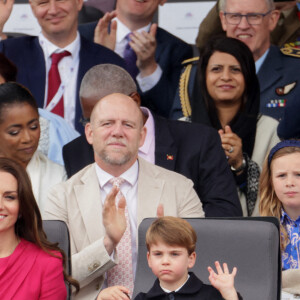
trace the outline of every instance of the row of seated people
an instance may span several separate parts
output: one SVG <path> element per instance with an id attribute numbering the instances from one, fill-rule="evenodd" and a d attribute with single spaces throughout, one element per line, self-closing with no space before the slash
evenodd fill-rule
<path id="1" fill-rule="evenodd" d="M 86 89 L 90 92 L 91 88 L 97 92 L 97 86 L 102 86 L 98 84 L 97 84 L 93 88 L 89 82 L 89 80 L 95 83 L 99 83 L 98 78 L 101 78 L 97 76 L 94 76 L 98 73 L 92 73 L 96 71 L 92 69 L 89 73 L 88 71 L 87 77 L 88 83 L 86 83 L 84 79 L 83 81 L 83 85 L 85 85 L 89 88 Z M 118 69 L 125 77 L 121 78 L 124 80 L 123 83 L 130 82 L 134 87 L 134 83 L 129 75 L 122 69 L 112 65 L 110 66 L 105 66 L 108 68 L 112 68 L 112 70 L 109 70 L 110 74 L 115 76 L 117 73 Z M 213 208 L 218 206 L 218 204 L 224 207 L 226 207 L 227 206 L 223 204 L 229 204 L 223 201 L 217 201 L 212 197 L 208 203 L 208 207 L 209 207 Z M 227 209 L 227 215 L 224 211 L 222 216 L 226 216 L 234 214 L 233 213 L 232 208 L 233 210 L 234 205 L 231 204 Z M 15 84 L 10 83 L 12 84 L 5 84 L 0 87 L 4 90 L 8 88 L 6 87 L 11 87 L 15 88 L 12 90 L 16 91 L 16 86 L 19 86 Z M 25 126 L 27 124 L 31 124 L 32 119 L 36 121 L 37 115 L 36 117 L 37 111 L 33 117 L 29 114 L 25 115 L 29 115 L 29 119 L 25 122 Z M 207 130 L 205 126 L 201 127 L 203 128 L 199 127 L 197 128 L 200 129 L 200 135 L 199 132 L 198 133 L 199 136 L 203 135 L 203 131 Z M 78 160 L 78 157 L 81 157 L 83 153 L 81 150 L 75 157 L 75 161 Z M 203 207 L 205 205 L 207 210 L 207 206 L 204 201 L 205 199 L 205 194 L 204 197 L 200 197 L 203 203 Z M 185 123 L 179 123 L 174 121 L 173 123 L 176 124 L 183 124 L 179 126 L 182 126 L 186 128 Z M 17 96 L 12 96 L 8 97 L 4 95 L 3 100 L 15 97 Z M 99 67 L 101 71 L 100 74 L 106 69 L 101 68 L 105 67 L 100 65 Z M 237 42 L 239 41 L 231 40 L 238 45 L 242 45 L 244 44 Z M 32 128 L 33 131 L 37 130 L 36 129 L 36 123 Z M 211 209 L 211 216 L 215 216 L 217 212 L 213 213 Z M 7 104 L 6 106 L 6 110 L 4 110 L 4 113 L 6 113 L 9 106 Z M 130 86 L 131 90 L 130 90 L 126 92 L 132 94 L 132 87 L 131 88 Z M 9 123 L 15 124 L 15 121 L 9 121 Z M 21 117 L 20 113 L 17 117 L 18 119 L 21 118 Z M 209 180 L 206 185 L 206 189 L 209 185 Z M 89 191 L 92 192 L 90 196 L 94 195 L 94 191 Z M 121 105 L 112 105 L 115 107 L 119 107 Z M 8 150 L 5 154 L 10 155 L 9 151 Z M 218 166 L 213 168 L 216 171 L 218 168 Z M 214 147 L 216 147 L 218 143 L 214 143 Z M 121 86 L 123 85 L 118 84 L 113 86 Z M 203 150 L 203 146 L 199 146 L 198 149 L 202 148 Z M 107 75 L 103 77 L 107 80 Z M 96 99 L 100 99 L 100 95 L 99 98 L 95 97 L 93 98 Z M 126 110 L 121 107 L 121 111 Z M 224 154 L 223 156 L 223 160 L 225 163 Z M 91 109 L 91 104 L 90 106 L 86 105 Z M 87 189 L 91 189 L 90 185 Z M 63 194 L 64 193 L 59 192 L 59 194 Z M 250 57 L 252 56 L 248 54 L 249 58 Z M 16 104 L 17 100 L 13 103 Z M 225 179 L 226 178 L 223 178 L 223 183 Z M 193 135 L 193 138 L 195 138 L 195 135 Z M 202 165 L 204 165 L 204 162 L 202 162 Z M 234 193 L 230 195 L 234 196 Z M 21 88 L 21 90 L 24 89 L 25 88 Z M 27 93 L 27 98 L 28 96 L 28 91 Z M 17 113 L 15 111 L 13 114 Z M 5 119 L 5 114 L 3 116 Z M 124 83 L 123 86 L 126 86 Z M 222 158 L 222 155 L 219 157 Z M 172 125 L 172 121 L 168 121 L 171 122 Z M 87 216 L 88 218 L 91 216 Z M 207 165 L 206 170 L 208 167 Z M 96 66 L 95 69 L 97 69 Z M 121 74 L 120 77 L 122 77 Z M 131 96 L 134 97 L 134 95 Z M 216 157 L 213 158 L 216 159 Z M 222 161 L 222 159 L 219 160 Z M 252 64 L 253 66 L 253 61 Z M 94 79 L 96 78 L 97 80 Z"/>
<path id="2" fill-rule="evenodd" d="M 12 160 L 0 157 L 1 193 L 0 211 L 2 220 L 0 234 L 2 243 L 1 252 L 1 297 L 11 299 L 66 299 L 66 290 L 64 284 L 64 279 L 78 288 L 78 283 L 63 273 L 63 255 L 57 247 L 46 240 L 42 229 L 40 213 L 32 192 L 30 180 L 23 166 Z M 231 274 L 225 263 L 224 272 L 217 261 L 216 266 L 217 274 L 209 267 L 209 279 L 214 288 L 202 284 L 192 273 L 188 274 L 188 270 L 195 264 L 195 234 L 190 226 L 179 218 L 163 217 L 164 211 L 170 210 L 165 206 L 157 209 L 158 220 L 149 228 L 146 238 L 148 250 L 148 263 L 158 280 L 148 294 L 139 294 L 136 299 L 144 299 L 172 294 L 181 299 L 197 299 L 200 295 L 208 299 L 242 299 L 234 289 L 234 278 L 236 274 L 236 267 Z M 287 140 L 279 143 L 272 148 L 265 162 L 262 174 L 260 187 L 261 197 L 260 209 L 261 215 L 276 216 L 281 222 L 281 234 L 283 278 L 288 277 L 299 290 L 297 282 L 299 266 L 298 250 L 299 244 L 299 198 L 297 190 L 299 185 L 300 147 L 300 140 Z M 105 263 L 106 277 L 103 285 L 111 287 L 100 292 L 97 299 L 125 299 L 132 294 L 134 273 L 136 265 L 131 237 L 125 238 L 127 232 L 135 232 L 126 216 L 126 207 L 130 209 L 127 194 L 121 179 L 126 180 L 126 172 L 114 180 L 113 187 L 107 195 L 103 205 L 102 220 L 105 230 L 103 242 L 108 252 L 112 242 L 113 252 L 111 262 L 98 261 L 88 267 L 90 273 Z M 94 299 L 94 294 L 85 290 L 85 294 L 79 293 L 75 295 L 75 299 Z M 170 273 L 175 269 L 178 275 L 169 279 L 169 274 L 158 271 L 167 266 Z M 109 96 L 100 101 L 104 104 L 113 99 Z M 74 237 L 71 227 L 71 242 Z M 173 263 L 168 256 L 174 256 Z M 114 275 L 119 275 L 116 282 Z M 68 208 L 63 212 L 68 214 Z M 84 262 L 79 262 L 84 268 Z M 77 267 L 73 261 L 73 268 Z M 119 194 L 120 199 L 116 202 Z"/>
<path id="3" fill-rule="evenodd" d="M 240 150 L 243 146 L 245 147 L 245 143 L 248 142 L 248 140 L 245 141 L 244 145 L 237 145 L 234 140 L 232 143 L 230 143 L 222 141 L 223 147 L 225 152 L 229 159 L 228 161 L 232 162 L 233 161 L 232 157 L 237 154 L 241 160 L 239 158 L 239 165 L 236 161 L 237 165 L 232 165 L 233 171 L 237 172 L 233 174 L 239 175 L 243 173 L 244 173 L 244 175 L 249 172 L 245 172 L 245 167 L 247 167 L 246 159 L 244 157 Z M 200 192 L 197 191 L 198 195 L 202 192 L 202 196 L 200 196 L 200 198 L 203 204 L 203 206 L 205 206 L 204 204 L 207 198 L 208 198 L 205 192 L 204 191 L 205 188 L 210 187 L 211 190 L 213 190 L 212 186 L 208 184 L 211 184 L 211 180 L 208 180 L 203 186 L 202 183 L 204 183 L 198 178 L 201 176 L 202 176 L 203 179 L 207 179 L 204 175 L 199 175 L 197 173 L 196 177 L 199 177 L 197 178 L 198 179 L 193 181 L 199 184 L 199 188 Z M 244 210 L 247 213 L 251 212 L 251 210 L 254 211 L 253 203 L 258 203 L 253 195 L 257 195 L 257 184 L 258 183 L 254 183 L 254 193 L 252 190 L 252 199 L 250 202 L 251 196 L 248 201 L 247 199 L 246 201 L 246 205 L 244 205 Z M 171 154 L 167 153 L 164 152 L 163 162 L 161 164 L 165 163 L 165 161 L 168 161 L 168 163 L 173 164 L 173 169 L 174 167 L 175 160 L 175 156 L 171 151 Z M 234 207 L 238 207 L 239 206 L 238 202 L 235 202 L 236 196 L 233 196 L 233 200 L 225 200 L 227 205 L 229 203 L 231 209 L 228 210 L 233 214 L 232 210 Z M 205 166 L 204 170 L 205 169 L 209 168 L 210 170 L 214 170 L 217 169 L 216 167 L 208 166 L 208 161 L 206 161 L 207 165 L 204 164 L 204 162 L 200 165 L 203 167 Z M 220 157 L 221 158 L 219 159 L 224 161 L 221 165 L 225 166 L 226 161 L 224 158 L 224 154 L 220 156 L 220 154 L 216 155 L 214 159 L 216 159 L 216 157 Z M 221 207 L 225 203 L 222 198 L 221 199 L 221 201 L 215 201 L 215 203 L 219 203 Z M 221 134 L 226 140 L 226 135 L 228 132 L 227 133 L 225 129 L 225 132 L 220 132 L 220 136 Z M 217 144 L 218 146 L 220 142 L 215 142 L 217 143 L 212 143 L 212 147 L 209 149 L 215 148 Z M 191 149 L 189 149 L 185 151 L 185 155 L 189 155 Z M 158 100 L 164 99 L 163 95 L 162 97 L 157 96 L 156 99 Z M 157 146 L 155 145 L 151 147 L 153 152 L 155 146 L 155 152 L 157 148 Z M 224 174 L 228 173 L 228 168 L 224 168 Z M 196 165 L 196 172 L 198 172 L 200 168 L 198 167 L 200 166 Z M 221 185 L 225 185 L 225 182 L 223 177 Z M 181 126 L 184 128 L 189 128 L 185 125 L 179 125 L 177 126 Z M 232 175 L 229 175 L 228 180 L 232 180 Z M 253 139 L 254 132 L 252 130 L 252 143 L 254 138 Z M 106 22 L 110 21 L 109 20 L 109 15 L 106 19 Z M 246 77 L 246 76 L 247 75 L 243 74 L 245 82 Z M 183 158 L 178 160 L 183 162 L 184 158 L 183 156 Z M 257 174 L 253 176 L 256 178 L 256 182 L 257 182 Z M 217 150 L 221 153 L 220 149 L 217 146 Z M 227 185 L 232 187 L 235 186 L 231 184 Z M 193 171 L 192 175 L 195 176 L 195 173 Z M 205 159 L 202 155 L 201 159 Z M 159 158 L 154 161 L 159 161 Z M 207 211 L 209 206 L 210 205 L 207 205 Z M 242 159 L 241 157 L 239 154 L 242 154 Z M 270 129 L 274 132 L 273 128 Z M 155 30 L 155 26 L 154 25 L 154 29 L 151 30 Z M 191 169 L 191 167 L 190 167 L 188 173 Z M 242 189 L 243 185 L 240 185 Z M 107 28 L 106 24 L 104 27 Z M 207 129 L 204 131 L 208 132 Z M 247 98 L 245 102 L 247 103 Z M 204 147 L 202 146 L 202 144 L 200 148 Z M 250 150 L 251 152 L 251 146 L 250 148 L 249 152 Z M 232 191 L 234 189 L 231 189 L 231 193 Z M 220 197 L 223 197 L 225 197 L 223 195 Z M 212 199 L 217 199 L 213 197 Z M 227 52 L 225 51 L 220 51 L 223 52 Z M 200 132 L 200 128 L 199 126 L 199 130 Z M 199 132 L 198 134 L 198 135 L 200 136 Z M 249 153 L 247 153 L 248 155 L 249 157 Z M 178 164 L 176 161 L 176 165 Z M 221 198 L 217 198 L 218 200 Z M 86 127 L 89 128 L 89 127 L 90 126 Z M 191 125 L 190 128 L 192 128 Z M 195 143 L 195 141 L 192 142 Z M 216 163 L 216 161 L 213 162 Z M 242 167 L 242 169 L 239 168 Z M 233 56 L 235 55 L 230 55 Z M 240 100 L 242 99 L 237 99 Z M 78 160 L 78 155 L 77 158 Z M 249 164 L 250 166 L 250 161 Z M 257 171 L 257 166 L 256 169 Z M 256 187 L 256 192 L 255 190 Z M 239 207 L 237 210 L 238 211 Z"/>
<path id="4" fill-rule="evenodd" d="M 0 43 L 0 51 L 4 53 L 19 67 L 18 82 L 22 83 L 31 90 L 38 103 L 38 107 L 45 107 L 59 114 L 63 114 L 68 122 L 80 132 L 84 132 L 79 122 L 81 111 L 78 95 L 80 83 L 85 72 L 93 65 L 105 62 L 117 64 L 128 69 L 137 82 L 142 104 L 161 116 L 174 118 L 173 112 L 174 106 L 178 108 L 178 97 L 174 98 L 178 86 L 182 60 L 192 57 L 192 48 L 172 35 L 151 23 L 154 14 L 157 10 L 159 4 L 163 5 L 166 1 L 162 1 L 158 3 L 121 0 L 116 3 L 116 11 L 108 13 L 97 23 L 93 23 L 80 28 L 80 35 L 77 34 L 77 15 L 82 5 L 81 1 L 71 7 L 69 0 L 62 4 L 52 0 L 45 3 L 37 0 L 30 1 L 33 11 L 41 26 L 43 32 L 36 38 L 9 39 Z M 260 85 L 261 97 L 260 112 L 281 120 L 286 104 L 293 105 L 296 101 L 299 90 L 298 83 L 298 76 L 299 58 L 294 58 L 297 54 L 289 50 L 279 51 L 279 47 L 271 46 L 270 34 L 277 24 L 280 13 L 275 8 L 273 1 L 258 1 L 235 5 L 235 1 L 220 1 L 220 16 L 222 25 L 228 37 L 236 38 L 244 41 L 253 53 Z M 71 55 L 63 57 L 59 64 L 63 84 L 59 93 L 54 97 L 51 91 L 52 78 L 47 76 L 48 72 L 51 68 L 52 54 L 67 50 Z M 51 28 L 51 18 L 55 15 L 59 15 L 66 10 L 71 17 L 61 28 Z M 0 4 L 2 13 L 0 29 L 8 18 L 13 0 Z M 241 17 L 241 13 L 250 15 L 257 20 Z M 113 51 L 123 57 L 125 62 L 112 54 Z M 64 94 L 65 101 L 63 105 L 58 96 Z M 49 14 L 45 23 L 43 10 Z M 56 10 L 48 9 L 53 1 Z M 238 12 L 237 21 L 228 18 L 235 17 Z M 22 55 L 16 50 L 22 47 Z M 95 45 L 94 41 L 106 48 Z M 59 108 L 62 104 L 64 109 Z"/>

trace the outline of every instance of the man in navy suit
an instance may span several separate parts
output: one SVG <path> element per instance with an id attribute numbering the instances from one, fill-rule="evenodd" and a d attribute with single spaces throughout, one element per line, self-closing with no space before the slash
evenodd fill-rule
<path id="1" fill-rule="evenodd" d="M 182 174 L 194 181 L 194 187 L 203 205 L 206 216 L 211 217 L 241 216 L 242 213 L 234 180 L 221 147 L 220 138 L 215 130 L 204 125 L 187 123 L 178 121 L 171 121 L 153 114 L 142 106 L 147 132 L 145 143 L 139 150 L 139 156 L 157 165 Z M 80 95 L 84 118 L 88 121 L 92 110 L 98 100 L 111 93 L 115 92 L 124 93 L 136 99 L 137 95 L 135 83 L 126 71 L 114 65 L 97 65 L 87 72 L 82 81 Z M 87 142 L 85 137 L 81 136 L 63 147 L 63 156 L 68 177 L 73 175 L 87 165 L 94 162 L 94 155 L 92 147 Z"/>
<path id="2" fill-rule="evenodd" d="M 23 84 L 30 89 L 37 101 L 39 107 L 46 108 L 47 104 L 48 76 L 52 61 L 51 57 L 53 53 L 59 53 L 66 50 L 71 54 L 63 58 L 58 64 L 58 68 L 61 81 L 60 90 L 63 96 L 64 106 L 64 117 L 70 125 L 82 132 L 82 126 L 78 123 L 81 115 L 78 92 L 81 80 L 87 70 L 94 65 L 102 63 L 112 63 L 125 67 L 124 61 L 112 51 L 106 48 L 88 41 L 79 35 L 77 31 L 77 23 L 78 13 L 83 5 L 83 0 L 67 0 L 63 1 L 49 0 L 29 0 L 32 10 L 42 29 L 41 34 L 37 37 L 28 37 L 14 38 L 5 40 L 0 43 L 0 52 L 3 52 L 10 60 L 14 62 L 18 69 L 17 81 Z M 3 22 L 6 18 L 1 18 L 1 16 L 9 14 L 10 6 L 7 4 L 1 4 L 0 21 Z M 48 110 L 52 110 L 49 105 Z M 55 94 L 59 95 L 59 91 Z M 0 24 L 1 29 L 3 24 Z"/>
<path id="3" fill-rule="evenodd" d="M 157 24 L 151 24 L 153 17 L 159 6 L 164 4 L 167 0 L 141 0 L 137 1 L 127 0 L 117 0 L 116 11 L 107 14 L 101 19 L 96 27 L 96 23 L 79 27 L 80 33 L 92 39 L 94 38 L 94 29 L 96 28 L 95 34 L 95 42 L 110 48 L 122 57 L 126 57 L 125 53 L 128 41 L 130 39 L 130 45 L 136 55 L 136 61 L 128 62 L 128 70 L 134 69 L 130 72 L 137 81 L 142 100 L 142 105 L 147 107 L 159 115 L 169 117 L 170 112 L 177 87 L 181 69 L 181 62 L 193 56 L 192 47 L 176 37 L 161 28 L 157 27 Z M 108 33 L 107 27 L 111 28 Z"/>

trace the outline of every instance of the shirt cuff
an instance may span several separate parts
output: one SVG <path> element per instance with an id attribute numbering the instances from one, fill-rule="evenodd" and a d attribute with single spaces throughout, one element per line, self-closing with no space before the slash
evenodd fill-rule
<path id="1" fill-rule="evenodd" d="M 162 75 L 162 71 L 161 67 L 157 64 L 157 67 L 155 71 L 150 75 L 145 77 L 141 77 L 140 72 L 137 76 L 136 79 L 140 88 L 142 92 L 145 92 L 149 90 L 155 86 L 158 82 L 160 79 Z"/>

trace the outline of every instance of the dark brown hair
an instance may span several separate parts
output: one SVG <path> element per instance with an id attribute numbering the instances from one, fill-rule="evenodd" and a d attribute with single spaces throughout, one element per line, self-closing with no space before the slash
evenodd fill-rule
<path id="1" fill-rule="evenodd" d="M 17 236 L 35 244 L 50 255 L 56 257 L 55 252 L 61 253 L 64 267 L 65 270 L 65 260 L 66 260 L 64 252 L 55 244 L 49 242 L 43 229 L 42 218 L 31 187 L 31 182 L 27 173 L 23 166 L 10 159 L 0 157 L 0 171 L 9 173 L 17 180 L 18 188 L 17 190 L 19 203 L 19 216 L 15 225 L 15 232 Z M 78 282 L 67 275 L 64 270 L 64 277 L 67 282 L 75 287 L 78 292 L 79 286 Z"/>

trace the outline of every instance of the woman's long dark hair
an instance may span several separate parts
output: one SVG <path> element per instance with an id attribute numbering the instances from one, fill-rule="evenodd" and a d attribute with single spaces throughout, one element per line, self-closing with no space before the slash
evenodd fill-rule
<path id="1" fill-rule="evenodd" d="M 192 106 L 192 114 L 191 118 L 193 122 L 197 122 L 204 123 L 218 129 L 222 129 L 218 116 L 217 110 L 214 101 L 208 92 L 206 82 L 206 71 L 210 57 L 216 52 L 220 52 L 229 54 L 236 58 L 240 65 L 245 83 L 245 89 L 242 98 L 242 103 L 239 112 L 229 124 L 234 132 L 242 138 L 243 142 L 243 149 L 251 157 L 254 145 L 256 129 L 257 117 L 259 111 L 260 95 L 260 91 L 258 79 L 256 75 L 255 65 L 252 53 L 248 47 L 242 42 L 236 39 L 221 36 L 211 39 L 205 46 L 200 53 L 200 58 L 198 66 L 197 83 L 194 87 Z"/>
<path id="2" fill-rule="evenodd" d="M 62 256 L 64 268 L 65 268 L 65 260 L 66 260 L 64 252 L 55 244 L 49 242 L 43 229 L 42 218 L 31 187 L 31 182 L 27 173 L 23 166 L 12 160 L 7 158 L 0 157 L 0 171 L 9 173 L 17 180 L 18 186 L 19 216 L 15 225 L 15 232 L 17 236 L 35 244 L 49 254 L 56 257 L 54 252 L 60 252 Z M 67 275 L 64 270 L 64 277 L 67 282 L 75 286 L 76 290 L 79 290 L 78 282 Z"/>

